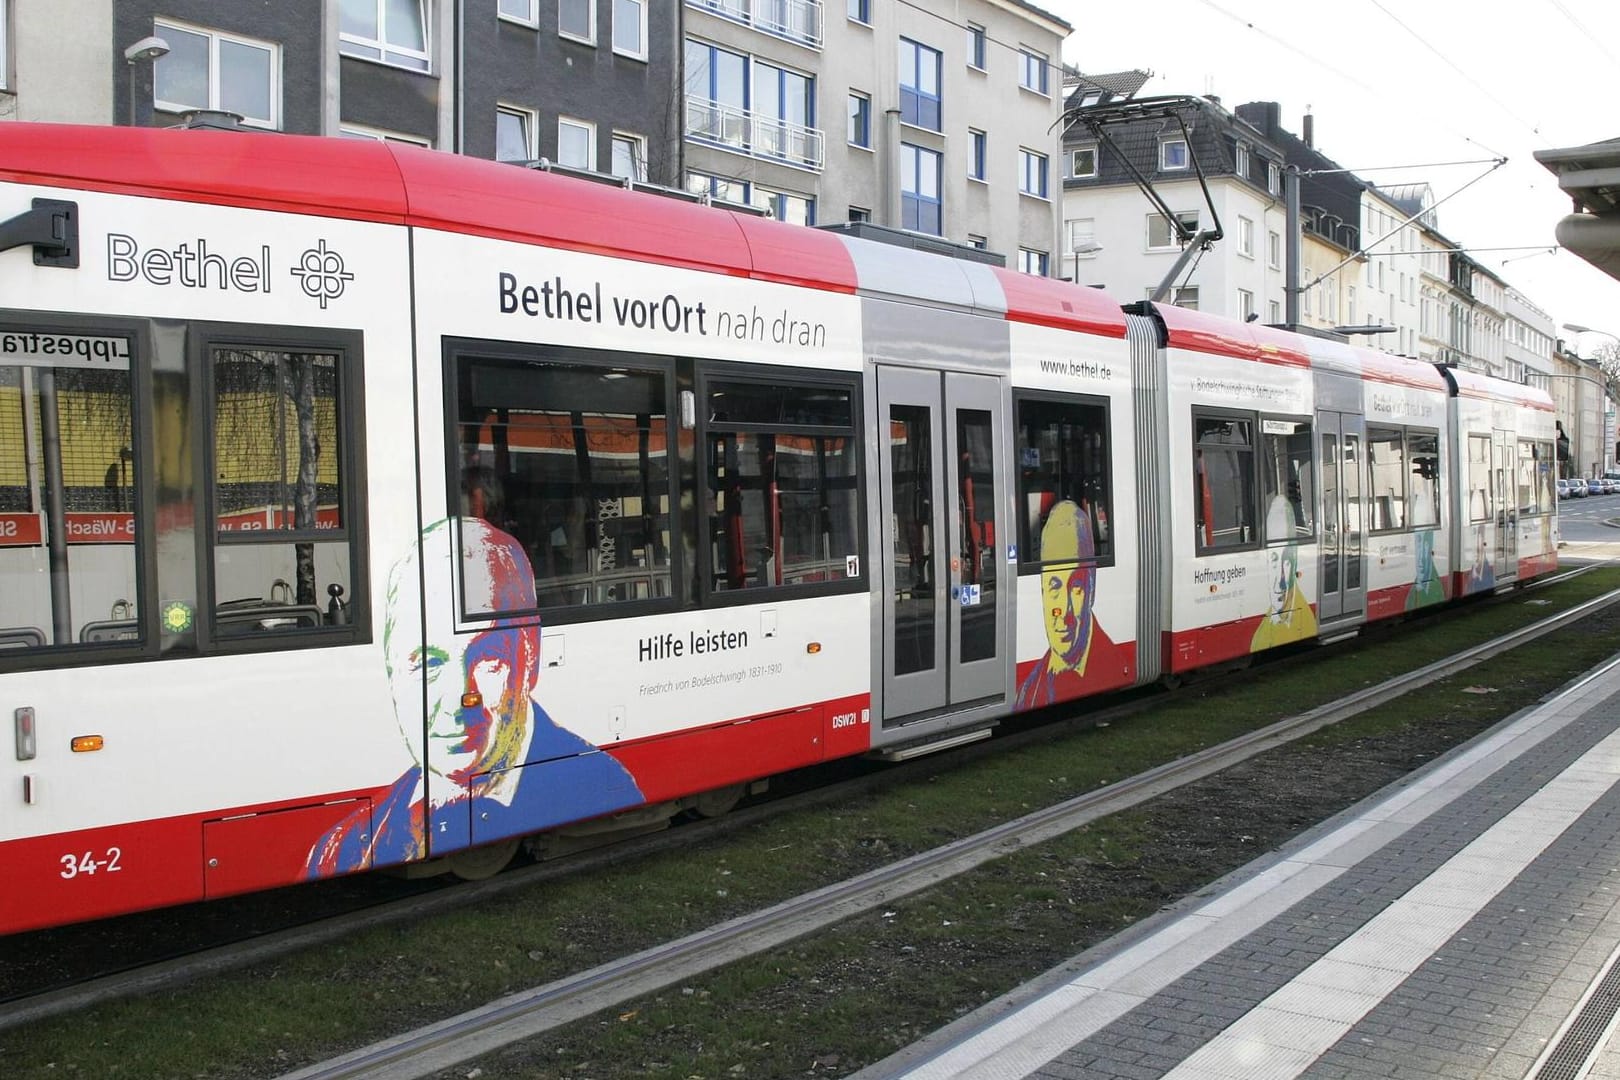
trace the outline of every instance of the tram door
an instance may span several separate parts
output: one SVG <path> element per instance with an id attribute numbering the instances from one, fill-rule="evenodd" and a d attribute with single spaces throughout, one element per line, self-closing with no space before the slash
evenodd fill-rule
<path id="1" fill-rule="evenodd" d="M 1323 528 L 1321 558 L 1319 618 L 1325 621 L 1365 613 L 1363 488 L 1365 420 L 1357 414 L 1323 411 L 1316 416 L 1319 430 Z"/>
<path id="2" fill-rule="evenodd" d="M 1492 493 L 1495 505 L 1495 559 L 1493 572 L 1495 580 L 1512 579 L 1517 575 L 1518 502 L 1517 479 L 1517 439 L 1514 432 L 1495 428 L 1492 435 Z"/>
<path id="3" fill-rule="evenodd" d="M 882 584 L 883 714 L 886 724 L 915 719 L 1004 695 L 1007 674 L 1003 655 L 1007 614 L 1002 589 L 1005 559 L 997 556 L 1009 538 L 1005 510 L 1001 385 L 995 377 L 880 367 L 878 374 Z"/>

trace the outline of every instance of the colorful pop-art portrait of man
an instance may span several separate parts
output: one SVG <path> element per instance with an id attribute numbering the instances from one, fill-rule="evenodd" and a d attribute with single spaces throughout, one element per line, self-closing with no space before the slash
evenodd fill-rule
<path id="1" fill-rule="evenodd" d="M 483 520 L 471 517 L 441 521 L 424 530 L 421 544 L 394 565 L 387 584 L 384 654 L 396 718 L 414 763 L 372 806 L 369 820 L 362 809 L 327 832 L 312 848 L 306 866 L 311 877 L 422 858 L 470 842 L 470 821 L 479 821 L 479 842 L 524 834 L 637 806 L 643 799 L 634 779 L 613 757 L 553 721 L 535 697 L 542 661 L 534 579 L 528 556 L 515 538 Z M 423 641 L 414 632 L 422 605 L 420 552 L 438 553 L 439 565 L 428 570 L 429 578 L 447 578 L 459 550 L 463 610 L 495 615 L 480 631 Z M 452 529 L 459 535 L 459 548 L 446 542 Z M 502 612 L 523 612 L 524 618 L 504 618 Z"/>
<path id="2" fill-rule="evenodd" d="M 1111 655 L 1115 649 L 1094 618 L 1096 570 L 1096 550 L 1090 514 L 1071 500 L 1054 503 L 1040 532 L 1041 573 L 1040 586 L 1043 626 L 1049 649 L 1020 682 L 1014 709 L 1029 709 L 1080 696 L 1084 677 L 1094 655 L 1105 652 Z"/>
<path id="3" fill-rule="evenodd" d="M 1268 607 L 1251 641 L 1251 652 L 1312 637 L 1317 631 L 1317 619 L 1300 587 L 1298 544 L 1289 544 L 1268 549 Z"/>

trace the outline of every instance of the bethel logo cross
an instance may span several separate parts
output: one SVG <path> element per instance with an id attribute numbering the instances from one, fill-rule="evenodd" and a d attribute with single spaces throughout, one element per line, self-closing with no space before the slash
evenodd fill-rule
<path id="1" fill-rule="evenodd" d="M 342 255 L 328 248 L 323 237 L 315 248 L 305 249 L 298 264 L 290 271 L 301 278 L 305 294 L 319 300 L 321 308 L 325 310 L 329 300 L 334 300 L 342 296 L 346 283 L 353 280 L 354 274 L 345 270 Z"/>

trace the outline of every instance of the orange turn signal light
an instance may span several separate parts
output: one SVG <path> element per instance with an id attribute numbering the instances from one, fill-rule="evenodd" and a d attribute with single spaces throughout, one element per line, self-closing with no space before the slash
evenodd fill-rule
<path id="1" fill-rule="evenodd" d="M 75 736 L 71 741 L 71 750 L 76 753 L 98 751 L 102 749 L 104 744 L 104 736 L 96 735 Z"/>
<path id="2" fill-rule="evenodd" d="M 481 693 L 475 691 L 464 693 L 461 697 L 460 702 L 462 708 L 476 708 L 482 706 L 483 702 Z"/>
<path id="3" fill-rule="evenodd" d="M 806 647 L 806 652 L 811 655 L 818 654 L 821 650 L 821 644 L 818 642 L 809 642 Z"/>

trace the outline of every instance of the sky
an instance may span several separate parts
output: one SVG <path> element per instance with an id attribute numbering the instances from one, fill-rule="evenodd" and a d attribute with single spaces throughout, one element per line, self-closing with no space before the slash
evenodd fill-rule
<path id="1" fill-rule="evenodd" d="M 1573 206 L 1532 152 L 1620 138 L 1620 4 L 1612 0 L 1518 0 L 1510 5 L 1473 0 L 1165 0 L 1149 5 L 1101 0 L 1033 0 L 1075 27 L 1064 47 L 1064 61 L 1089 74 L 1141 69 L 1154 74 L 1138 95 L 1215 94 L 1228 110 L 1249 101 L 1277 101 L 1285 128 L 1299 135 L 1306 111 L 1314 115 L 1315 147 L 1342 166 L 1378 185 L 1427 182 L 1435 195 L 1439 230 L 1549 314 L 1558 329 L 1568 322 L 1620 335 L 1620 283 L 1555 244 L 1554 228 Z M 1585 354 L 1614 338 L 1555 330 Z M 1505 166 L 1461 163 L 1506 156 Z"/>

